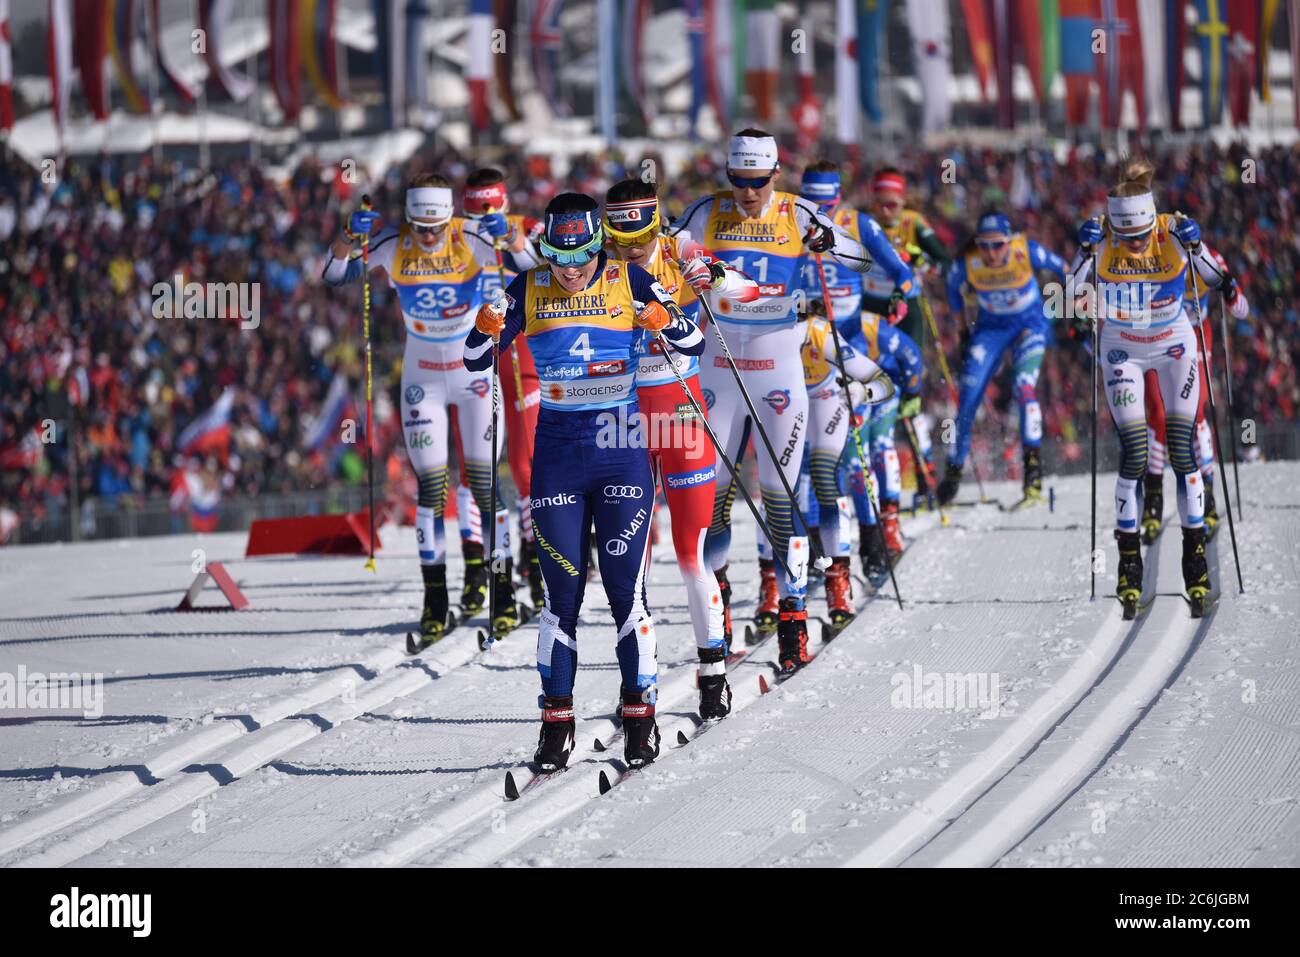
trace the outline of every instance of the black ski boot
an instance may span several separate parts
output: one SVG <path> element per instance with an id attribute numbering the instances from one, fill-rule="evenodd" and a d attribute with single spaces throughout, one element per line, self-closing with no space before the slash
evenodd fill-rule
<path id="1" fill-rule="evenodd" d="M 780 608 L 778 629 L 779 663 L 781 671 L 786 674 L 791 674 L 812 660 L 808 652 L 807 615 L 804 599 L 796 597 L 788 597 L 780 600 Z"/>
<path id="2" fill-rule="evenodd" d="M 859 524 L 860 552 L 866 579 L 873 587 L 878 588 L 888 579 L 890 566 L 889 557 L 879 530 L 876 525 Z"/>
<path id="3" fill-rule="evenodd" d="M 698 683 L 700 699 L 699 712 L 702 720 L 706 721 L 724 718 L 730 713 L 732 696 L 726 677 L 725 650 L 720 648 L 698 649 L 699 662 Z"/>
<path id="4" fill-rule="evenodd" d="M 1206 532 L 1204 528 L 1183 528 L 1183 543 L 1182 568 L 1185 587 L 1191 608 L 1192 617 L 1199 618 L 1203 615 L 1209 600 L 1211 586 L 1205 552 Z"/>
<path id="5" fill-rule="evenodd" d="M 533 759 L 539 773 L 549 774 L 564 768 L 573 749 L 575 738 L 575 723 L 572 696 L 547 696 L 542 699 L 542 721 L 538 747 Z"/>
<path id="6" fill-rule="evenodd" d="M 421 567 L 425 587 L 423 608 L 420 623 L 420 646 L 426 647 L 440 640 L 453 627 L 454 621 L 450 614 L 450 606 L 446 578 L 446 569 L 445 565 L 426 565 Z"/>
<path id="7" fill-rule="evenodd" d="M 484 547 L 481 542 L 463 541 L 464 575 L 460 605 L 467 615 L 476 613 L 484 608 L 488 596 L 487 577 L 488 571 L 484 556 Z"/>
<path id="8" fill-rule="evenodd" d="M 625 762 L 629 768 L 642 767 L 652 762 L 660 755 L 660 733 L 655 720 L 655 691 L 651 689 L 644 692 L 625 690 L 621 692 L 621 717 L 624 734 L 624 754 Z"/>
<path id="9" fill-rule="evenodd" d="M 1219 522 L 1219 517 L 1213 492 L 1213 485 L 1207 479 L 1204 483 L 1204 502 L 1203 517 L 1206 535 L 1206 542 L 1211 541 L 1215 536 Z"/>
<path id="10" fill-rule="evenodd" d="M 522 569 L 527 578 L 530 596 L 534 609 L 541 609 L 545 602 L 544 584 L 537 551 L 535 544 L 525 538 L 521 545 L 521 563 Z"/>
<path id="11" fill-rule="evenodd" d="M 1141 524 L 1141 538 L 1144 544 L 1151 545 L 1158 537 L 1162 529 L 1164 505 L 1163 500 L 1163 474 L 1153 474 L 1149 472 L 1144 476 L 1144 503 Z"/>
<path id="12" fill-rule="evenodd" d="M 1023 496 L 1026 501 L 1035 501 L 1041 498 L 1042 492 L 1042 474 L 1040 450 L 1036 448 L 1025 448 L 1023 452 Z"/>
<path id="13" fill-rule="evenodd" d="M 492 610 L 491 631 L 494 638 L 500 638 L 520 626 L 521 618 L 514 590 L 512 559 L 507 557 L 494 560 L 495 596 L 494 606 Z"/>
<path id="14" fill-rule="evenodd" d="M 1119 550 L 1119 557 L 1117 595 L 1122 605 L 1124 619 L 1130 620 L 1135 617 L 1141 596 L 1143 584 L 1143 565 L 1139 535 L 1135 532 L 1123 532 L 1116 530 L 1115 534 Z"/>
<path id="15" fill-rule="evenodd" d="M 733 645 L 733 637 L 732 620 L 730 610 L 730 603 L 732 592 L 730 584 L 727 578 L 727 565 L 715 571 L 715 576 L 719 586 L 723 609 L 723 617 L 724 639 L 728 655 Z"/>
<path id="16" fill-rule="evenodd" d="M 951 503 L 956 495 L 962 479 L 963 467 L 949 464 L 946 469 L 945 474 L 938 487 L 937 494 L 938 503 L 945 506 Z"/>

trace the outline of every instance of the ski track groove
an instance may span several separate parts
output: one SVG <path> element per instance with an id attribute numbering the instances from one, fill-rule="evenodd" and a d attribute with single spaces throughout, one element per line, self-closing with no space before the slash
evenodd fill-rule
<path id="1" fill-rule="evenodd" d="M 0 834 L 0 856 L 12 853 L 33 842 L 63 832 L 91 815 L 106 813 L 143 792 L 149 795 L 141 803 L 107 819 L 103 819 L 25 859 L 7 862 L 19 866 L 63 866 L 142 828 L 276 760 L 299 745 L 373 709 L 418 691 L 448 671 L 481 656 L 469 627 L 455 644 L 431 648 L 413 658 L 391 643 L 371 647 L 358 666 L 372 674 L 359 691 L 352 677 L 331 676 L 266 703 L 246 715 L 253 728 L 233 719 L 205 728 L 143 763 L 144 770 L 155 780 L 147 784 L 140 775 L 127 772 L 23 821 Z M 197 761 L 246 737 L 252 740 L 202 767 Z M 203 771 L 192 778 L 176 778 L 177 771 Z"/>

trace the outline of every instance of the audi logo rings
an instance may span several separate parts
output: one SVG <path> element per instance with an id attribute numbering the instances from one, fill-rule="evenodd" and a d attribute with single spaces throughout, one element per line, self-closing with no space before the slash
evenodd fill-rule
<path id="1" fill-rule="evenodd" d="M 644 495 L 644 490 L 641 486 L 621 485 L 607 485 L 604 489 L 604 495 L 608 498 L 640 499 Z"/>

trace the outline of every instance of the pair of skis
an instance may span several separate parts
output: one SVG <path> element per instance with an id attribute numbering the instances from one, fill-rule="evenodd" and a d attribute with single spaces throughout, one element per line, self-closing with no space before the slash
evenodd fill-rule
<path id="1" fill-rule="evenodd" d="M 408 631 L 406 635 L 406 650 L 409 655 L 416 655 L 426 650 L 433 645 L 447 638 L 449 634 L 472 617 L 460 605 L 448 610 L 442 633 L 436 638 L 430 639 L 416 631 Z M 479 628 L 475 636 L 480 650 L 485 650 L 497 641 L 502 640 L 514 631 L 528 623 L 534 615 L 534 608 L 522 602 L 517 602 L 519 620 L 509 628 L 501 629 L 491 629 Z"/>

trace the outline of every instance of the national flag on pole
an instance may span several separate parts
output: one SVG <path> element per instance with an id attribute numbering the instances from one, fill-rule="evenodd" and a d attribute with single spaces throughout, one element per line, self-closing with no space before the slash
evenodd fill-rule
<path id="1" fill-rule="evenodd" d="M 82 0 L 76 5 L 77 19 L 73 34 L 73 45 L 74 57 L 81 79 L 82 91 L 92 114 L 98 122 L 107 120 L 110 110 L 107 80 L 105 73 L 105 61 L 107 54 L 107 31 L 108 21 L 107 0 Z"/>
<path id="2" fill-rule="evenodd" d="M 915 69 L 922 91 L 922 132 L 944 131 L 950 124 L 952 112 L 950 89 L 952 82 L 951 49 L 949 38 L 949 22 L 946 4 L 933 5 L 923 0 L 906 0 L 906 11 L 911 34 Z"/>
<path id="3" fill-rule="evenodd" d="M 515 122 L 523 118 L 513 88 L 514 42 L 507 42 L 504 48 L 494 57 L 494 67 L 497 93 L 510 119 Z M 509 38 L 517 37 L 518 7 L 517 0 L 495 0 L 496 29 L 503 31 L 503 35 Z"/>
<path id="4" fill-rule="evenodd" d="M 879 93 L 880 53 L 880 40 L 886 22 L 887 0 L 858 0 L 858 60 L 861 106 L 870 121 L 879 124 L 883 119 L 883 111 Z"/>
<path id="5" fill-rule="evenodd" d="M 994 69 L 994 59 L 993 46 L 985 4 L 985 0 L 961 0 L 964 26 L 969 41 L 974 70 L 980 87 L 982 99 L 988 103 L 990 86 Z"/>
<path id="6" fill-rule="evenodd" d="M 1139 127 L 1145 129 L 1145 105 L 1141 41 L 1137 16 L 1137 0 L 1101 0 L 1101 19 L 1096 25 L 1105 31 L 1105 53 L 1097 56 L 1098 80 L 1101 90 L 1102 125 L 1109 128 L 1118 128 L 1122 120 L 1124 91 L 1129 90 L 1135 95 L 1138 109 Z"/>
<path id="7" fill-rule="evenodd" d="M 153 48 L 153 54 L 158 70 L 178 97 L 186 104 L 191 104 L 196 101 L 198 94 L 197 88 L 185 80 L 166 58 L 162 43 L 162 23 L 159 7 L 160 0 L 147 0 L 148 6 L 146 11 L 150 41 Z"/>
<path id="8" fill-rule="evenodd" d="M 0 0 L 0 130 L 11 130 L 14 123 L 12 92 L 13 77 L 9 19 L 8 12 L 9 0 Z"/>
<path id="9" fill-rule="evenodd" d="M 990 19 L 992 28 L 993 46 L 996 69 L 998 98 L 997 103 L 998 126 L 1002 128 L 1012 128 L 1015 124 L 1015 109 L 1013 83 L 1015 34 L 1010 0 L 990 0 Z"/>
<path id="10" fill-rule="evenodd" d="M 430 102 L 428 83 L 429 62 L 427 38 L 428 25 L 432 16 L 431 0 L 408 0 L 405 9 L 404 54 L 406 99 L 408 106 L 413 106 L 418 112 L 427 108 Z M 489 26 L 489 44 L 491 28 Z"/>
<path id="11" fill-rule="evenodd" d="M 775 115 L 775 104 L 780 66 L 780 21 L 775 8 L 775 0 L 749 0 L 746 15 L 746 47 L 745 78 L 747 90 L 754 101 L 756 118 L 761 125 L 768 125 Z"/>
<path id="12" fill-rule="evenodd" d="M 1259 17 L 1258 38 L 1258 51 L 1256 59 L 1256 88 L 1259 92 L 1261 101 L 1266 103 L 1271 102 L 1271 89 L 1269 75 L 1269 59 L 1271 52 L 1270 40 L 1279 6 L 1281 0 L 1262 0 Z"/>
<path id="13" fill-rule="evenodd" d="M 1166 8 L 1163 2 L 1139 2 L 1137 6 L 1143 74 L 1143 93 L 1141 99 L 1145 104 L 1146 120 L 1149 127 L 1164 129 L 1168 127 L 1167 106 L 1167 80 L 1168 66 L 1166 62 L 1167 40 Z"/>
<path id="14" fill-rule="evenodd" d="M 646 25 L 652 6 L 650 0 L 625 0 L 617 5 L 620 10 L 619 16 L 620 62 L 623 88 L 641 116 L 644 123 L 648 124 L 654 115 L 654 104 L 648 95 L 644 75 L 644 45 L 646 33 Z"/>
<path id="15" fill-rule="evenodd" d="M 376 51 L 385 103 L 386 127 L 392 130 L 405 125 L 406 101 L 404 58 L 405 47 L 398 39 L 405 36 L 404 8 L 406 0 L 373 0 L 377 46 Z"/>
<path id="16" fill-rule="evenodd" d="M 1044 103 L 1050 97 L 1055 78 L 1059 75 L 1061 59 L 1059 19 L 1059 0 L 1038 0 L 1039 12 L 1039 28 L 1042 34 L 1041 44 L 1042 56 L 1041 66 L 1042 74 L 1041 96 Z"/>
<path id="17" fill-rule="evenodd" d="M 1181 111 L 1182 90 L 1185 80 L 1185 66 L 1183 56 L 1186 45 L 1186 20 L 1184 14 L 1187 0 L 1165 0 L 1165 58 L 1166 80 L 1165 84 L 1169 117 L 1169 128 L 1174 131 L 1182 130 Z"/>
<path id="18" fill-rule="evenodd" d="M 1227 21 L 1230 32 L 1228 44 L 1229 61 L 1227 86 L 1230 113 L 1233 125 L 1244 126 L 1249 124 L 1251 92 L 1256 85 L 1258 75 L 1257 62 L 1263 58 L 1260 54 L 1261 36 L 1260 32 L 1262 11 L 1260 3 L 1255 0 L 1226 0 Z M 1262 42 L 1266 46 L 1268 37 L 1262 36 Z"/>
<path id="19" fill-rule="evenodd" d="M 128 107 L 132 112 L 140 114 L 148 113 L 150 109 L 149 95 L 135 77 L 132 59 L 133 46 L 136 35 L 135 7 L 134 0 L 108 0 L 106 17 L 108 21 L 106 32 L 109 56 L 114 66 L 117 77 Z"/>
<path id="20" fill-rule="evenodd" d="M 699 112 L 707 99 L 707 76 L 708 66 L 705 59 L 705 28 L 702 7 L 702 0 L 684 0 L 684 7 L 686 15 L 686 28 L 691 58 L 691 98 L 689 110 L 689 122 L 692 135 L 696 134 Z"/>
<path id="21" fill-rule="evenodd" d="M 300 30 L 299 57 L 304 70 L 319 98 L 332 110 L 338 110 L 343 106 L 334 32 L 337 0 L 303 0 L 299 23 Z"/>
<path id="22" fill-rule="evenodd" d="M 70 97 L 72 62 L 72 25 L 69 0 L 49 0 L 49 22 L 47 38 L 47 62 L 51 81 L 53 117 L 61 133 L 66 124 Z"/>
<path id="23" fill-rule="evenodd" d="M 1082 125 L 1087 122 L 1095 66 L 1092 46 L 1098 11 L 1096 0 L 1060 0 L 1061 72 L 1065 80 L 1067 122 L 1072 125 Z"/>
<path id="24" fill-rule="evenodd" d="M 298 0 L 268 0 L 267 11 L 269 40 L 268 49 L 268 76 L 276 99 L 283 113 L 286 125 L 296 122 L 302 107 L 300 55 L 302 25 L 300 20 L 301 6 Z"/>
<path id="25" fill-rule="evenodd" d="M 1221 122 L 1226 89 L 1228 51 L 1227 47 L 1228 25 L 1223 18 L 1223 5 L 1221 0 L 1197 0 L 1197 24 L 1194 28 L 1200 57 L 1203 126 L 1208 128 Z"/>
<path id="26" fill-rule="evenodd" d="M 1044 78 L 1044 31 L 1041 22 L 1041 11 L 1040 0 L 1014 0 L 1013 15 L 1017 18 L 1015 31 L 1019 40 L 1025 65 L 1030 75 L 1035 96 L 1040 103 L 1045 102 L 1048 94 L 1046 87 L 1051 81 Z"/>
<path id="27" fill-rule="evenodd" d="M 357 406 L 350 389 L 346 374 L 335 373 L 317 416 L 307 424 L 303 438 L 303 447 L 309 451 L 316 451 L 323 448 L 329 448 L 341 443 L 341 424 L 348 418 L 358 422 Z"/>
<path id="28" fill-rule="evenodd" d="M 471 0 L 468 25 L 465 77 L 469 92 L 469 114 L 472 127 L 481 132 L 491 126 L 491 112 L 489 83 L 493 74 L 491 45 L 494 16 L 491 0 Z"/>
<path id="29" fill-rule="evenodd" d="M 790 115 L 797 133 L 798 152 L 803 153 L 811 149 L 816 143 L 820 134 L 821 122 L 821 104 L 817 96 L 814 51 L 815 43 L 812 22 L 807 9 L 808 0 L 800 0 L 798 27 L 802 32 L 802 44 L 796 49 L 797 99 L 791 108 Z"/>
<path id="30" fill-rule="evenodd" d="M 708 94 L 719 124 L 724 131 L 729 131 L 732 123 L 732 111 L 736 96 L 734 34 L 732 0 L 703 0 L 705 7 L 705 35 L 707 51 L 706 60 L 711 66 L 708 75 Z"/>
<path id="31" fill-rule="evenodd" d="M 837 39 L 835 81 L 837 139 L 842 144 L 855 147 L 859 141 L 860 127 L 859 86 L 856 42 L 857 16 L 854 0 L 837 0 L 835 34 Z"/>
<path id="32" fill-rule="evenodd" d="M 193 420 L 181 433 L 175 444 L 182 454 L 217 454 L 224 461 L 228 453 L 230 434 L 230 417 L 235 397 L 235 389 L 227 386 L 213 406 Z"/>
<path id="33" fill-rule="evenodd" d="M 596 0 L 596 37 L 598 64 L 596 95 L 596 109 L 598 124 L 598 132 L 611 146 L 617 137 L 617 95 L 619 80 L 616 62 L 619 43 L 618 30 L 618 16 L 615 4 L 618 0 Z"/>
<path id="34" fill-rule="evenodd" d="M 560 16 L 564 0 L 534 0 L 529 30 L 531 66 L 538 90 L 554 114 L 560 116 L 568 116 L 570 109 L 566 99 L 561 97 L 558 81 L 561 57 L 564 53 L 564 36 L 560 28 Z"/>
<path id="35" fill-rule="evenodd" d="M 231 70 L 226 66 L 227 30 L 233 0 L 199 0 L 199 25 L 206 38 L 203 55 L 209 69 L 208 89 L 236 103 L 243 103 L 254 90 L 254 82 L 242 73 Z M 272 10 L 278 4 L 285 4 L 291 0 L 271 0 Z"/>

